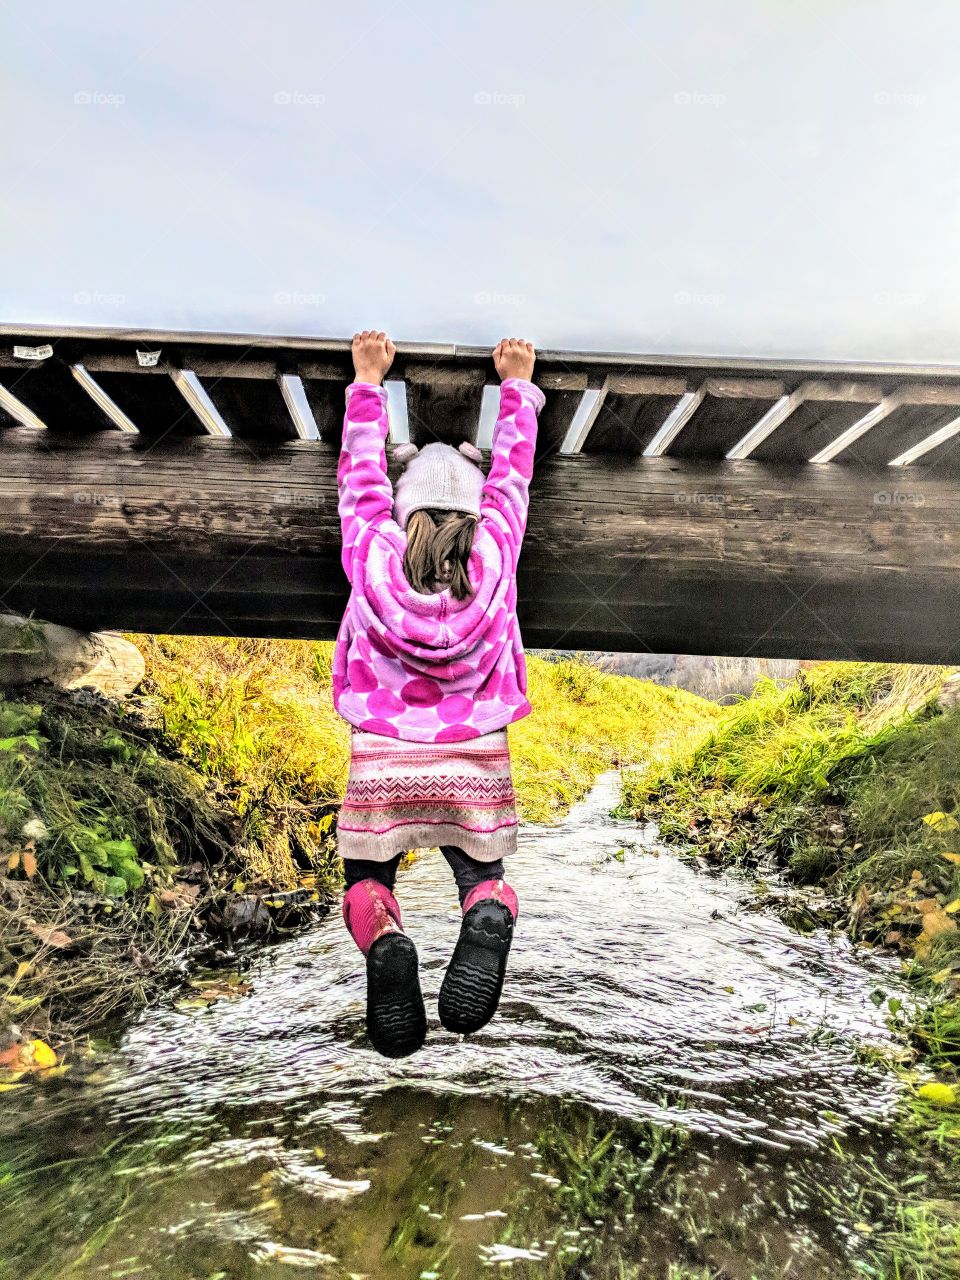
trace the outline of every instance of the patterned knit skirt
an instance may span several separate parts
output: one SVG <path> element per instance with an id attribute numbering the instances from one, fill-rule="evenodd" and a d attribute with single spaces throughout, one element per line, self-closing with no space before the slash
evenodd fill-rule
<path id="1" fill-rule="evenodd" d="M 384 861 L 408 849 L 453 845 L 479 861 L 494 861 L 516 849 L 517 819 L 506 729 L 461 742 L 440 744 L 409 742 L 353 728 L 349 778 L 338 821 L 338 851 L 343 858 Z"/>

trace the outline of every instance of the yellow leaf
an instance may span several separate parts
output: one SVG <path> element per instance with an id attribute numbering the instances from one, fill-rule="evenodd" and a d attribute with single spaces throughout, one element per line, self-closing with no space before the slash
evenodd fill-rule
<path id="1" fill-rule="evenodd" d="M 923 932 L 930 938 L 949 931 L 957 931 L 957 923 L 938 907 L 923 914 L 922 924 Z"/>
<path id="2" fill-rule="evenodd" d="M 960 854 L 950 851 L 941 851 L 941 857 L 952 863 L 960 865 Z"/>
<path id="3" fill-rule="evenodd" d="M 0 1092 L 5 1092 L 26 1087 L 24 1084 L 18 1083 L 0 1083 Z"/>
<path id="4" fill-rule="evenodd" d="M 952 971 L 950 968 L 945 968 L 930 975 L 930 980 L 939 984 L 945 983 L 951 977 Z"/>
<path id="5" fill-rule="evenodd" d="M 960 910 L 960 897 L 947 904 L 944 908 L 944 912 L 948 914 L 954 914 Z"/>
<path id="6" fill-rule="evenodd" d="M 36 1066 L 40 1068 L 55 1067 L 58 1061 L 56 1053 L 42 1040 L 36 1039 L 31 1042 L 33 1061 Z"/>
<path id="7" fill-rule="evenodd" d="M 26 851 L 22 853 L 22 861 L 23 869 L 27 877 L 31 879 L 36 875 L 37 869 L 37 862 L 36 857 L 32 852 Z"/>
<path id="8" fill-rule="evenodd" d="M 8 860 L 7 867 L 8 871 L 14 871 L 19 867 L 20 861 L 20 852 L 16 852 L 11 854 Z"/>
<path id="9" fill-rule="evenodd" d="M 951 1107 L 957 1104 L 957 1093 L 954 1087 L 948 1084 L 937 1081 L 933 1081 L 920 1085 L 917 1091 L 920 1097 L 936 1106 Z"/>
<path id="10" fill-rule="evenodd" d="M 923 816 L 922 821 L 927 825 L 938 830 L 956 830 L 960 825 L 956 818 L 941 811 L 936 811 Z"/>

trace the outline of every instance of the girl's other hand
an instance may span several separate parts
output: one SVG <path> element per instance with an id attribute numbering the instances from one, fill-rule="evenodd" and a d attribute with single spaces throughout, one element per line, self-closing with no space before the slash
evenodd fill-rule
<path id="1" fill-rule="evenodd" d="M 384 332 L 366 331 L 354 334 L 352 341 L 352 352 L 355 374 L 355 381 L 379 386 L 391 365 L 397 348 Z"/>
<path id="2" fill-rule="evenodd" d="M 531 343 L 522 339 L 511 338 L 502 340 L 493 351 L 493 358 L 496 370 L 502 381 L 508 378 L 517 378 L 529 381 L 532 377 L 535 360 L 535 349 Z"/>

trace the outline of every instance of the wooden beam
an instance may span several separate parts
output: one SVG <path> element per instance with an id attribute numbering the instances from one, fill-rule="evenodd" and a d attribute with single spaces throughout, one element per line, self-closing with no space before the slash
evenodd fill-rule
<path id="1" fill-rule="evenodd" d="M 545 394 L 546 400 L 539 416 L 537 446 L 537 458 L 539 459 L 559 450 L 565 439 L 588 386 L 588 375 L 584 372 L 547 372 L 537 378 L 537 382 Z"/>
<path id="2" fill-rule="evenodd" d="M 719 459 L 723 457 L 744 433 L 744 427 L 752 427 L 785 393 L 784 384 L 777 380 L 710 377 L 703 385 L 703 399 L 688 422 L 674 439 L 667 450 L 671 457 Z"/>
<path id="3" fill-rule="evenodd" d="M 477 435 L 485 377 L 483 369 L 445 368 L 437 365 L 413 364 L 406 368 L 407 406 L 410 440 L 417 445 L 438 441 L 456 445 L 464 441 L 475 442 Z"/>
<path id="4" fill-rule="evenodd" d="M 806 462 L 835 440 L 848 428 L 881 402 L 883 395 L 880 383 L 834 382 L 820 379 L 806 382 L 794 393 L 795 400 L 791 411 L 775 429 L 756 444 L 748 456 L 763 460 L 787 462 Z"/>
<path id="5" fill-rule="evenodd" d="M 720 463 L 585 454 L 551 456 L 537 468 L 519 580 L 520 613 L 528 645 L 678 652 L 949 662 L 960 657 L 960 488 L 948 479 L 894 468 L 883 482 L 840 465 L 796 468 L 749 461 Z M 56 436 L 31 428 L 12 428 L 0 434 L 0 604 L 74 625 L 277 636 L 333 636 L 347 594 L 339 558 L 335 444 L 309 441 L 272 444 L 203 437 L 161 444 L 114 431 L 92 438 Z"/>
<path id="6" fill-rule="evenodd" d="M 634 456 L 641 455 L 679 400 L 688 390 L 688 380 L 683 377 L 628 373 L 610 375 L 605 379 L 596 413 L 581 444 L 581 451 L 588 454 L 611 452 Z"/>

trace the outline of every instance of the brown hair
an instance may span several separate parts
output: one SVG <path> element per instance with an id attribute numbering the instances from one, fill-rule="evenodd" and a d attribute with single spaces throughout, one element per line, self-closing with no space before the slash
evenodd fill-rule
<path id="1" fill-rule="evenodd" d="M 456 511 L 421 509 L 412 513 L 406 524 L 407 544 L 403 567 L 407 580 L 416 591 L 430 594 L 448 587 L 454 599 L 465 600 L 473 594 L 467 571 L 468 560 L 472 549 L 477 522 L 476 516 Z"/>

